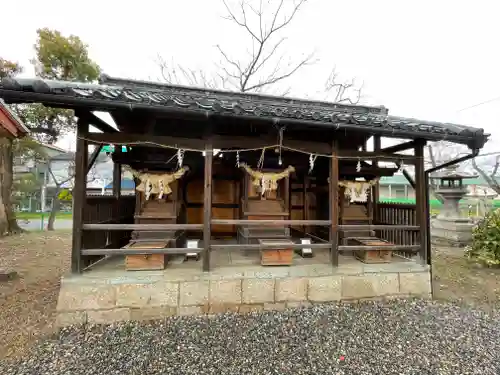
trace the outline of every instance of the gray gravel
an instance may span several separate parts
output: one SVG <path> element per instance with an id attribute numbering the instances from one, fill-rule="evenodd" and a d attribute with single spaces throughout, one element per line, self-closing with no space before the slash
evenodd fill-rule
<path id="1" fill-rule="evenodd" d="M 216 375 L 235 374 L 371 374 L 500 374 L 500 315 L 491 315 L 460 306 L 420 300 L 331 305 L 316 305 L 307 309 L 294 309 L 279 313 L 255 313 L 244 316 L 228 314 L 211 317 L 179 317 L 151 323 L 124 323 L 108 326 L 64 329 L 58 336 L 39 344 L 30 354 L 14 363 L 0 364 L 0 374 L 121 374 L 212 374 Z"/>

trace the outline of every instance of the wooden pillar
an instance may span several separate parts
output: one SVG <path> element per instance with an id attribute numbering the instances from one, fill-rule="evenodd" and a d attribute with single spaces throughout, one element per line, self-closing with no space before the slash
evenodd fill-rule
<path id="1" fill-rule="evenodd" d="M 307 175 L 305 173 L 303 180 L 303 200 L 302 198 L 303 204 L 303 219 L 305 220 L 309 220 L 309 200 L 308 191 L 309 179 Z M 303 229 L 306 233 L 310 233 L 310 227 L 306 225 Z"/>
<path id="2" fill-rule="evenodd" d="M 284 193 L 283 191 L 284 197 L 284 205 L 287 212 L 288 210 L 289 215 L 289 219 L 291 219 L 292 209 L 291 211 L 290 200 L 290 178 L 288 177 L 287 176 L 284 180 Z"/>
<path id="3" fill-rule="evenodd" d="M 335 139 L 332 144 L 332 148 L 330 172 L 329 196 L 330 212 L 330 218 L 331 222 L 330 229 L 330 236 L 331 248 L 330 255 L 332 266 L 338 266 L 339 255 L 338 250 L 338 233 L 339 211 L 339 172 L 338 149 L 338 144 Z"/>
<path id="4" fill-rule="evenodd" d="M 113 165 L 113 186 L 112 184 L 114 201 L 113 216 L 113 222 L 118 223 L 120 222 L 121 212 L 122 212 L 121 205 L 121 175 L 122 167 L 120 163 L 114 162 Z M 119 247 L 123 234 L 117 231 L 113 232 L 108 232 L 108 235 L 114 245 L 115 246 Z M 115 145 L 114 155 L 115 153 L 119 157 L 122 152 L 122 145 Z"/>
<path id="5" fill-rule="evenodd" d="M 204 247 L 203 250 L 203 271 L 208 272 L 210 269 L 210 253 L 211 231 L 212 205 L 212 177 L 213 155 L 212 143 L 208 142 L 205 148 L 204 184 L 204 219 L 203 242 Z"/>
<path id="6" fill-rule="evenodd" d="M 416 159 L 415 170 L 415 181 L 416 185 L 415 189 L 416 205 L 416 214 L 417 224 L 420 228 L 419 242 L 420 246 L 419 256 L 422 264 L 427 264 L 427 245 L 428 229 L 427 225 L 428 221 L 427 218 L 429 215 L 429 206 L 426 201 L 428 196 L 426 192 L 427 188 L 424 166 L 424 151 L 425 141 L 419 141 L 415 147 L 415 155 Z"/>
<path id="7" fill-rule="evenodd" d="M 113 167 L 113 194 L 114 198 L 118 200 L 120 198 L 121 192 L 121 172 L 122 168 L 121 164 L 114 162 Z M 122 153 L 122 147 L 121 145 L 117 145 L 118 148 L 115 148 L 114 153 L 118 155 Z"/>
<path id="8" fill-rule="evenodd" d="M 426 261 L 427 265 L 431 266 L 432 249 L 431 245 L 430 224 L 430 196 L 429 185 L 430 187 L 429 174 L 425 173 L 425 194 L 426 214 L 427 212 L 426 221 L 426 225 L 425 227 L 427 232 L 426 257 Z M 431 281 L 432 279 L 432 269 L 431 271 Z"/>
<path id="9" fill-rule="evenodd" d="M 102 143 L 98 145 L 96 145 L 95 148 L 92 153 L 87 164 L 86 173 L 87 174 L 88 174 L 94 165 L 103 147 Z"/>
<path id="10" fill-rule="evenodd" d="M 372 188 L 371 193 L 372 191 L 372 201 L 374 212 L 373 218 L 375 223 L 380 223 L 378 203 L 380 199 L 380 182 L 378 181 Z M 380 135 L 373 135 L 374 148 L 374 152 L 379 153 L 381 149 L 381 139 Z M 372 161 L 374 169 L 378 169 L 379 165 L 378 160 L 376 159 Z"/>
<path id="11" fill-rule="evenodd" d="M 248 212 L 248 201 L 250 193 L 249 188 L 249 177 L 247 173 L 245 171 L 243 181 L 244 186 L 243 187 L 243 192 L 242 213 Z"/>
<path id="12" fill-rule="evenodd" d="M 85 120 L 78 119 L 77 124 L 77 141 L 75 159 L 75 172 L 73 194 L 73 218 L 72 241 L 71 269 L 72 273 L 81 273 L 83 266 L 81 253 L 83 242 L 83 211 L 86 204 L 87 168 L 88 158 L 88 143 L 85 139 L 88 133 L 89 125 Z"/>

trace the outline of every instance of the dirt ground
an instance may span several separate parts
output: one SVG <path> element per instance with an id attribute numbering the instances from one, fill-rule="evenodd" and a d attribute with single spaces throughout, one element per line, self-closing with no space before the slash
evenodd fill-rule
<path id="1" fill-rule="evenodd" d="M 488 310 L 500 308 L 500 268 L 482 268 L 466 260 L 463 255 L 463 251 L 459 249 L 438 247 L 434 249 L 432 257 L 433 285 L 434 299 L 454 300 Z"/>
<path id="2" fill-rule="evenodd" d="M 0 358 L 19 354 L 39 338 L 53 331 L 54 313 L 56 307 L 59 289 L 60 276 L 69 269 L 70 259 L 71 231 L 57 231 L 55 232 L 33 232 L 0 239 L 0 269 L 14 270 L 20 275 L 17 279 L 6 282 L 0 282 Z"/>
<path id="3" fill-rule="evenodd" d="M 0 359 L 21 354 L 25 350 L 36 340 L 54 332 L 54 313 L 57 301 L 60 277 L 69 270 L 71 235 L 70 231 L 56 231 L 54 232 L 34 232 L 0 239 L 0 268 L 14 269 L 19 273 L 19 279 L 7 282 L 0 282 Z M 494 308 L 500 307 L 500 269 L 486 269 L 478 268 L 464 259 L 461 250 L 455 249 L 435 248 L 433 256 L 433 285 L 435 299 L 456 300 L 488 310 Z"/>

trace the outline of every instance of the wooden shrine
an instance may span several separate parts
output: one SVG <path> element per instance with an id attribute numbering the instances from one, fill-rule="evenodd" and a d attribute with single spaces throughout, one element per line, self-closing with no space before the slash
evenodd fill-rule
<path id="1" fill-rule="evenodd" d="M 374 216 L 373 187 L 378 183 L 378 179 L 366 181 L 363 177 L 359 179 L 339 181 L 340 193 L 340 212 L 339 223 L 342 225 L 355 225 L 368 227 L 374 224 Z M 344 231 L 340 236 L 342 244 L 345 246 L 353 245 L 376 246 L 392 245 L 389 241 L 382 240 L 376 237 L 376 232 L 371 230 Z M 385 250 L 367 250 L 365 251 L 355 251 L 354 256 L 359 260 L 366 263 L 386 263 L 391 261 L 392 252 Z"/>
<path id="2" fill-rule="evenodd" d="M 221 258 L 232 259 L 232 252 L 260 254 L 262 264 L 291 264 L 293 250 L 309 249 L 327 256 L 318 257 L 337 267 L 344 257 L 353 254 L 362 261 L 388 261 L 391 253 L 430 265 L 429 209 L 428 180 L 430 174 L 448 166 L 475 157 L 489 138 L 483 129 L 460 125 L 392 116 L 386 107 L 357 105 L 197 88 L 103 76 L 98 83 L 92 84 L 25 78 L 7 77 L 0 80 L 0 98 L 15 104 L 32 103 L 73 110 L 77 121 L 73 210 L 72 272 L 80 273 L 115 256 L 126 257 L 128 269 L 164 268 L 165 256 L 201 254 L 200 268 L 207 273 L 217 267 Z M 104 145 L 122 145 L 127 151 L 114 150 L 113 195 L 96 198 L 87 195 L 87 176 Z M 392 176 L 399 169 L 415 191 L 415 203 L 408 205 L 383 203 L 379 200 L 377 177 Z M 425 170 L 424 151 L 427 143 L 442 140 L 468 147 L 470 153 L 450 162 Z M 121 165 L 127 165 L 139 172 L 136 198 L 121 193 Z M 364 203 L 352 197 L 364 193 L 359 184 L 371 184 Z M 189 178 L 181 178 L 185 172 L 177 175 L 175 164 L 190 166 Z M 106 111 L 117 126 L 112 126 L 93 113 Z M 180 238 L 182 233 L 198 244 L 189 248 Z M 184 163 L 176 163 L 175 154 L 186 154 Z M 382 138 L 392 138 L 392 146 L 382 147 Z M 265 162 L 261 160 L 265 150 L 273 150 Z M 242 170 L 238 154 L 250 168 Z M 405 169 L 406 165 L 411 166 L 412 175 Z M 95 145 L 94 151 L 89 152 L 89 145 Z M 392 164 L 387 169 L 381 162 Z M 290 204 L 293 193 L 295 204 Z"/>
<path id="3" fill-rule="evenodd" d="M 190 168 L 184 167 L 174 172 L 152 171 L 134 172 L 136 183 L 136 209 L 133 221 L 137 224 L 177 224 L 181 215 L 182 201 L 181 189 L 179 187 L 179 180 Z M 132 231 L 131 242 L 124 248 L 131 249 L 161 249 L 175 246 L 179 241 L 181 230 L 151 230 L 149 231 Z M 168 258 L 163 254 L 146 254 L 142 255 L 126 255 L 126 270 L 163 269 Z"/>
<path id="4" fill-rule="evenodd" d="M 245 171 L 243 179 L 243 185 L 245 189 L 242 199 L 242 220 L 257 220 L 276 221 L 276 223 L 251 226 L 242 226 L 238 233 L 240 243 L 249 244 L 253 243 L 264 244 L 283 245 L 283 248 L 270 249 L 261 251 L 261 265 L 291 265 L 293 261 L 293 249 L 286 246 L 294 243 L 290 241 L 291 236 L 289 226 L 279 224 L 279 221 L 289 219 L 290 215 L 289 195 L 290 175 L 296 170 L 290 166 L 283 170 L 254 170 L 245 164 L 240 165 Z"/>

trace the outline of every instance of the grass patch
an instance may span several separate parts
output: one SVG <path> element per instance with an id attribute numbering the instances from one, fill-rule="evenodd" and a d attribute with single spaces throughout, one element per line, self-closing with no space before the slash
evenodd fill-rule
<path id="1" fill-rule="evenodd" d="M 41 219 L 42 217 L 42 213 L 22 212 L 17 212 L 16 214 L 16 218 L 19 219 L 32 220 Z M 56 215 L 56 219 L 72 219 L 72 214 L 73 213 L 61 212 Z M 43 216 L 46 220 L 49 217 L 50 213 L 44 213 Z"/>

